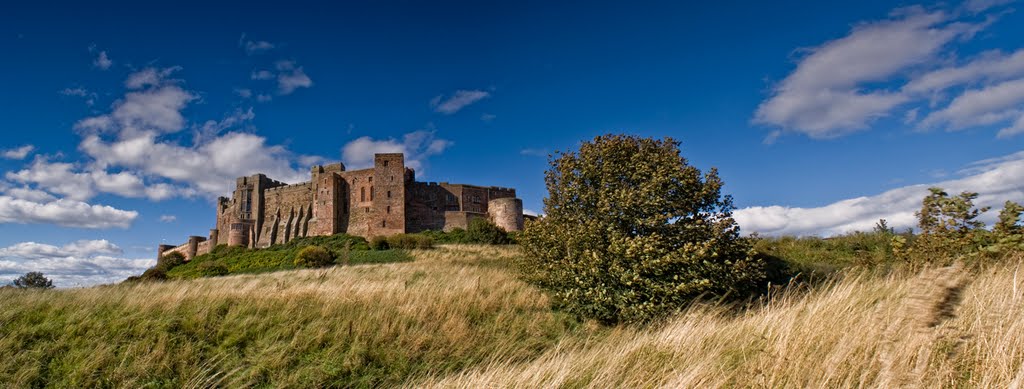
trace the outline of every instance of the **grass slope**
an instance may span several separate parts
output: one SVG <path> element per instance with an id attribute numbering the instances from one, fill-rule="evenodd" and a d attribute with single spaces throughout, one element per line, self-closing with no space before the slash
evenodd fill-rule
<path id="1" fill-rule="evenodd" d="M 347 260 L 349 264 L 368 264 L 412 261 L 413 257 L 405 250 L 370 250 L 366 240 L 362 238 L 343 234 L 338 235 L 301 238 L 295 239 L 285 244 L 275 245 L 262 249 L 250 249 L 239 247 L 218 246 L 210 253 L 198 256 L 188 263 L 171 269 L 167 274 L 171 279 L 188 279 L 202 277 L 202 263 L 217 262 L 226 266 L 230 274 L 260 273 L 265 272 L 296 269 L 295 258 L 303 247 L 314 245 L 323 247 L 333 254 L 339 263 L 345 261 L 347 244 Z"/>
<path id="2" fill-rule="evenodd" d="M 10 386 L 91 387 L 375 387 L 379 386 L 448 387 L 1016 387 L 1024 383 L 1024 282 L 1018 273 L 1023 260 L 1019 256 L 977 271 L 955 267 L 881 271 L 848 268 L 813 286 L 790 288 L 744 310 L 699 304 L 657 326 L 608 328 L 583 323 L 554 311 L 543 293 L 517 280 L 507 264 L 520 253 L 513 247 L 447 246 L 433 250 L 411 252 L 414 262 L 304 270 L 55 291 L 0 290 L 0 383 Z"/>
<path id="3" fill-rule="evenodd" d="M 51 291 L 0 290 L 0 382 L 10 387 L 206 387 L 212 385 L 235 387 L 309 387 L 392 386 L 424 374 L 445 374 L 496 361 L 533 359 L 560 339 L 584 330 L 573 318 L 551 311 L 545 295 L 517 280 L 505 267 L 515 248 L 460 246 L 412 252 L 416 260 L 409 263 L 337 267 L 320 270 L 305 270 Z"/>

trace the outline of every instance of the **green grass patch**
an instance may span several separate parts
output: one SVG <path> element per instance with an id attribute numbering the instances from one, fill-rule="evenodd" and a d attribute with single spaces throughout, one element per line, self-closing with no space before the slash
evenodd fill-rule
<path id="1" fill-rule="evenodd" d="M 342 234 L 330 236 L 321 236 L 295 239 L 286 244 L 276 245 L 261 249 L 251 249 L 240 247 L 218 246 L 210 253 L 198 256 L 191 261 L 167 271 L 167 277 L 171 279 L 190 279 L 218 274 L 209 272 L 212 264 L 222 265 L 227 268 L 227 274 L 257 273 L 296 269 L 295 259 L 302 248 L 309 246 L 319 246 L 325 248 L 335 257 L 338 264 L 369 264 L 412 261 L 412 256 L 405 250 L 372 251 L 364 238 Z"/>

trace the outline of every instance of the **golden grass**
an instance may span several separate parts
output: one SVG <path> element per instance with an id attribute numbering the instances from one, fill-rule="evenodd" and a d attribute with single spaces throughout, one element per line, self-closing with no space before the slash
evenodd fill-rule
<path id="1" fill-rule="evenodd" d="M 791 387 L 1020 387 L 1024 378 L 1024 303 L 1019 275 L 1020 259 L 973 274 L 956 267 L 933 269 L 914 274 L 892 274 L 881 278 L 864 272 L 849 275 L 805 293 L 789 293 L 773 297 L 769 303 L 737 316 L 720 307 L 695 307 L 658 328 L 645 329 L 617 328 L 609 336 L 588 340 L 566 340 L 531 362 L 501 361 L 454 375 L 437 376 L 410 384 L 419 387 Z"/>
<path id="2" fill-rule="evenodd" d="M 658 326 L 606 328 L 582 324 L 552 310 L 545 294 L 517 280 L 507 263 L 520 253 L 512 247 L 450 246 L 415 253 L 415 262 L 307 270 L 58 291 L 0 291 L 0 387 L 377 387 L 381 386 L 452 387 L 1020 387 L 1024 380 L 1024 289 L 1019 278 L 1020 257 L 976 272 L 954 267 L 877 274 L 854 270 L 813 288 L 787 291 L 743 312 L 720 306 L 698 305 Z"/>
<path id="3" fill-rule="evenodd" d="M 570 317 L 552 312 L 545 295 L 517 280 L 506 268 L 509 257 L 518 253 L 515 249 L 478 246 L 457 246 L 414 252 L 416 260 L 410 263 L 341 267 L 155 283 L 134 284 L 59 291 L 0 291 L 0 383 L 14 387 L 51 385 L 57 387 L 117 386 L 121 387 L 242 386 L 300 387 L 395 385 L 413 375 L 453 372 L 497 359 L 529 360 L 579 326 Z"/>

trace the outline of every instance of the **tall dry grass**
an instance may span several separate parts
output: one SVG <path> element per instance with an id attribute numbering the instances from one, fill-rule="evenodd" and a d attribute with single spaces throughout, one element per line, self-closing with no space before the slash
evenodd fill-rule
<path id="1" fill-rule="evenodd" d="M 480 246 L 457 246 L 414 252 L 415 261 L 407 263 L 340 267 L 156 283 L 128 284 L 72 290 L 42 291 L 0 290 L 0 387 L 211 387 L 307 387 L 394 386 L 413 376 L 450 373 L 497 360 L 528 361 L 568 334 L 583 330 L 574 319 L 551 311 L 545 295 L 517 280 L 506 265 L 516 249 Z"/>
<path id="2" fill-rule="evenodd" d="M 1024 300 L 1020 270 L 1020 258 L 973 273 L 958 267 L 927 269 L 920 273 L 898 272 L 881 277 L 862 270 L 805 292 L 791 292 L 772 297 L 766 305 L 737 315 L 722 307 L 695 307 L 655 329 L 617 328 L 606 336 L 589 339 L 567 339 L 532 362 L 501 361 L 454 375 L 437 376 L 409 384 L 418 387 L 723 387 L 990 387 L 995 388 L 1020 387 L 1024 378 Z"/>

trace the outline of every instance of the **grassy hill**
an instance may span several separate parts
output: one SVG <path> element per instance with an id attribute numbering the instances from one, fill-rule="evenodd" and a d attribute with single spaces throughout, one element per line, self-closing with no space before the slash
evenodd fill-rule
<path id="1" fill-rule="evenodd" d="M 699 304 L 661 325 L 645 327 L 606 327 L 584 322 L 552 310 L 545 294 L 519 281 L 508 263 L 520 253 L 513 247 L 455 245 L 407 252 L 412 261 L 266 273 L 52 291 L 0 290 L 0 382 L 12 387 L 211 387 L 362 387 L 385 386 L 436 387 L 652 387 L 766 387 L 923 386 L 1007 387 L 1024 382 L 1024 293 L 1018 274 L 1021 257 L 975 272 L 956 267 L 882 273 L 855 269 L 841 271 L 822 284 L 791 288 L 743 310 Z"/>

